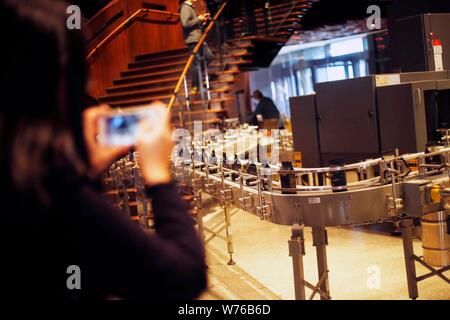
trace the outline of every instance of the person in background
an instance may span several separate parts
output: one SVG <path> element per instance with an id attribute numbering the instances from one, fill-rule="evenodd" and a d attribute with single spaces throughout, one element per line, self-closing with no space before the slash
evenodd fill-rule
<path id="1" fill-rule="evenodd" d="M 183 29 L 183 33 L 185 44 L 192 53 L 202 36 L 202 27 L 210 18 L 210 13 L 205 13 L 198 16 L 197 15 L 194 8 L 194 4 L 199 0 L 180 0 L 180 5 L 179 9 L 180 13 L 180 19 Z M 204 43 L 195 60 L 190 69 L 191 85 L 191 95 L 197 94 L 200 86 L 201 80 L 199 77 L 199 72 L 201 69 L 201 62 L 204 58 L 208 64 L 214 57 L 214 56 L 206 43 Z"/>
<path id="2" fill-rule="evenodd" d="M 206 287 L 206 271 L 203 248 L 185 204 L 179 196 L 169 173 L 169 158 L 172 147 L 168 109 L 157 104 L 158 119 L 150 124 L 143 123 L 137 147 L 142 172 L 152 204 L 155 222 L 155 232 L 148 234 L 112 205 L 94 186 L 93 180 L 104 172 L 114 161 L 127 153 L 129 148 L 113 148 L 100 145 L 97 140 L 99 118 L 109 111 L 107 105 L 85 109 L 86 72 L 84 35 L 78 30 L 68 30 L 65 26 L 67 3 L 57 0 L 2 0 L 0 4 L 0 35 L 8 44 L 1 73 L 2 101 L 0 108 L 0 198 L 3 204 L 0 241 L 3 300 L 26 301 L 44 299 L 48 301 L 65 300 L 120 298 L 125 299 L 191 299 L 197 297 Z M 74 265 L 79 269 L 80 286 L 68 286 Z M 87 159 L 80 158 L 81 148 L 86 149 Z M 84 142 L 82 146 L 76 143 L 77 139 Z"/>
<path id="3" fill-rule="evenodd" d="M 257 103 L 255 110 L 250 117 L 250 122 L 256 126 L 260 121 L 265 120 L 275 120 L 275 119 L 279 120 L 280 116 L 280 113 L 277 108 L 272 99 L 268 97 L 264 96 L 260 90 L 255 90 L 252 95 L 252 97 Z"/>

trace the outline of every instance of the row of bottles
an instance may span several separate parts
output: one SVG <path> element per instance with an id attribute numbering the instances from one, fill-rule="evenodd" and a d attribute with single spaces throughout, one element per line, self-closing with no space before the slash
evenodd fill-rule
<path id="1" fill-rule="evenodd" d="M 254 162 L 245 161 L 241 161 L 238 155 L 234 154 L 233 160 L 228 159 L 225 153 L 222 153 L 221 164 L 224 168 L 230 169 L 234 171 L 231 175 L 231 180 L 236 181 L 239 176 L 239 172 L 246 173 L 245 181 L 246 185 L 251 186 L 257 184 L 258 168 Z M 283 189 L 296 189 L 296 179 L 293 166 L 294 156 L 294 152 L 290 149 L 288 150 L 279 150 L 281 166 L 280 168 L 283 172 L 279 177 L 280 184 Z M 209 156 L 205 155 L 200 155 L 196 149 L 196 159 L 207 162 L 208 171 L 210 174 L 214 174 L 218 172 L 218 168 L 219 160 L 215 150 L 212 150 Z M 265 160 L 261 165 L 260 172 L 262 180 L 262 190 L 269 190 L 270 179 L 278 180 L 277 176 L 273 174 L 273 170 Z M 295 194 L 296 190 L 283 190 L 282 193 L 287 194 Z M 244 155 L 244 159 L 248 159 L 249 155 L 247 151 Z M 287 174 L 283 171 L 292 171 Z"/>

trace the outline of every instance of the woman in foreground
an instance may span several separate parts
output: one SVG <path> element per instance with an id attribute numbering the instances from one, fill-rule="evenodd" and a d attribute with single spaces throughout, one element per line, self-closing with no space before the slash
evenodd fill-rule
<path id="1" fill-rule="evenodd" d="M 140 153 L 140 166 L 152 200 L 155 219 L 155 233 L 149 235 L 109 204 L 99 192 L 93 182 L 115 160 L 126 153 L 127 149 L 113 149 L 100 146 L 96 139 L 98 117 L 105 112 L 105 106 L 83 110 L 85 83 L 84 45 L 80 31 L 67 30 L 65 24 L 67 4 L 59 1 L 34 0 L 22 1 L 5 0 L 0 3 L 0 32 L 8 47 L 1 73 L 2 101 L 0 108 L 0 191 L 2 202 L 1 262 L 2 288 L 8 295 L 8 299 L 101 299 L 109 297 L 151 299 L 193 299 L 206 288 L 206 276 L 203 249 L 186 208 L 175 189 L 168 170 L 171 145 L 167 110 L 157 106 L 158 119 L 142 127 L 137 149 Z M 72 283 L 73 265 L 80 270 L 80 287 L 74 287 Z"/>

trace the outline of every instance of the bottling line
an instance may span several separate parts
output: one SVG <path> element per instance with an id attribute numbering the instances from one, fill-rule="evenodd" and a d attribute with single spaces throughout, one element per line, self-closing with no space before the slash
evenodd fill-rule
<path id="1" fill-rule="evenodd" d="M 450 214 L 450 150 L 448 129 L 442 134 L 446 140 L 445 145 L 432 151 L 400 155 L 397 151 L 389 155 L 352 164 L 336 163 L 329 167 L 315 168 L 301 168 L 293 166 L 292 142 L 283 141 L 283 135 L 260 135 L 256 143 L 240 144 L 235 134 L 197 143 L 194 138 L 173 154 L 173 175 L 180 183 L 182 191 L 191 201 L 193 211 L 197 219 L 200 235 L 204 237 L 203 215 L 207 209 L 204 205 L 205 193 L 217 199 L 224 211 L 224 226 L 228 246 L 229 264 L 234 264 L 231 225 L 229 206 L 236 206 L 269 222 L 292 227 L 291 236 L 288 242 L 289 254 L 292 258 L 295 293 L 295 299 L 312 299 L 318 294 L 321 299 L 331 299 L 328 274 L 327 249 L 328 242 L 327 227 L 343 226 L 348 227 L 392 221 L 398 223 L 401 228 L 409 296 L 413 300 L 419 296 L 417 283 L 435 275 L 450 285 L 450 280 L 444 273 L 450 269 L 450 247 L 448 218 Z M 313 243 L 317 256 L 318 282 L 314 284 L 305 279 L 303 259 L 305 252 L 304 227 L 312 227 Z M 413 251 L 413 218 L 421 218 L 424 255 L 420 256 Z M 259 154 L 262 149 L 278 156 L 280 162 L 259 161 L 251 158 L 252 150 Z M 136 162 L 129 159 L 112 171 L 117 172 L 136 167 Z M 420 276 L 416 274 L 416 262 L 427 268 L 430 272 Z M 133 181 L 128 181 L 127 190 L 134 187 Z M 312 290 L 311 296 L 306 296 L 306 287 Z M 136 176 L 137 170 L 131 170 L 131 179 Z M 133 201 L 141 194 L 136 192 Z M 142 207 L 147 211 L 147 204 Z"/>

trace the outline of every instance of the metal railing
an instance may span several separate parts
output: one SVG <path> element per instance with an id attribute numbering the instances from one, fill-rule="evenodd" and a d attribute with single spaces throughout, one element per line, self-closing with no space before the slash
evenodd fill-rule
<path id="1" fill-rule="evenodd" d="M 275 31 L 273 31 L 273 34 L 276 35 L 281 27 L 283 26 L 287 19 L 291 14 L 296 5 L 297 1 L 295 0 L 291 0 L 291 2 L 292 4 L 282 21 L 276 26 Z"/>
<path id="2" fill-rule="evenodd" d="M 292 18 L 297 18 L 300 22 L 300 16 L 295 13 L 307 11 L 316 0 L 300 0 L 278 1 L 263 1 L 262 6 L 255 5 L 254 7 L 249 9 L 244 7 L 240 16 L 234 19 L 237 23 L 238 34 L 242 36 L 250 36 L 254 35 L 263 36 L 270 38 L 288 37 L 291 32 L 293 23 L 288 22 Z M 283 27 L 287 27 L 288 32 L 283 31 Z"/>

